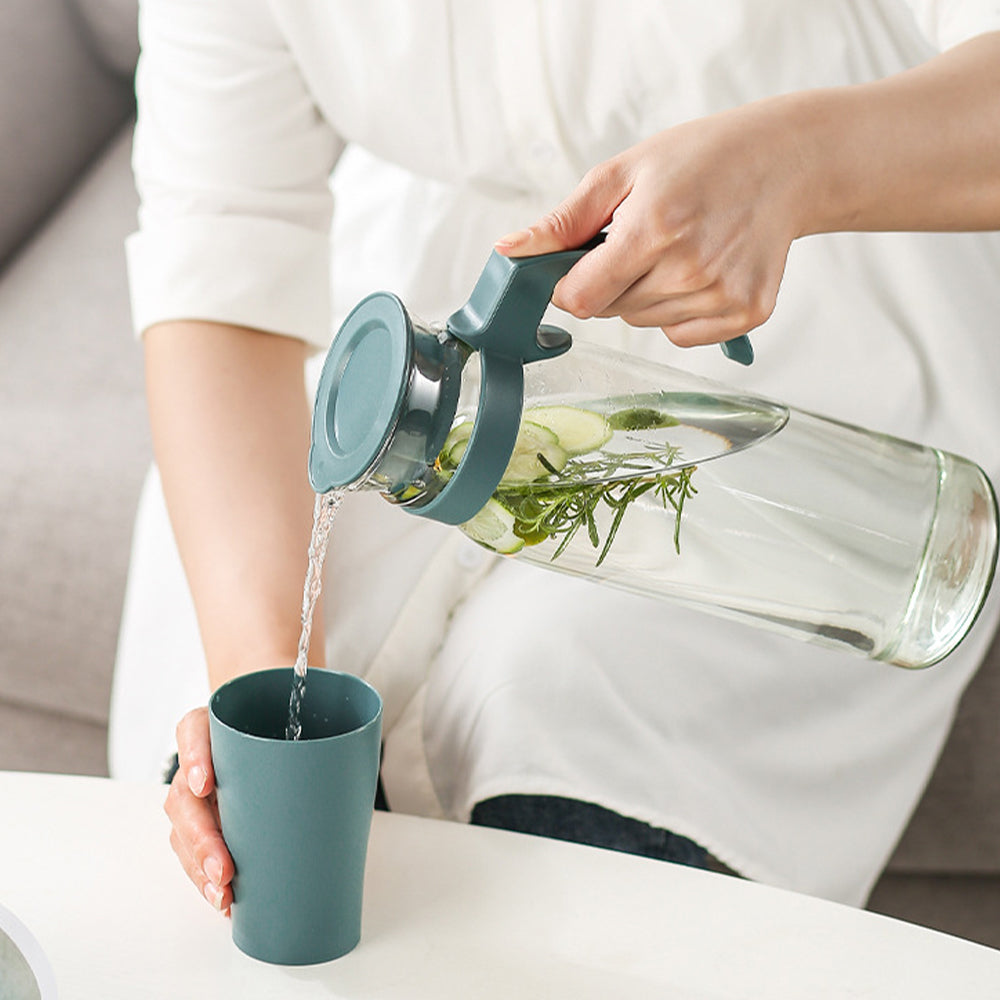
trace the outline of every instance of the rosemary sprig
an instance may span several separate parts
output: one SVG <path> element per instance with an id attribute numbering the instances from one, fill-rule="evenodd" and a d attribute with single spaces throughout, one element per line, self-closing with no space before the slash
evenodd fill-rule
<path id="1" fill-rule="evenodd" d="M 560 540 L 550 560 L 555 560 L 562 554 L 581 528 L 585 529 L 592 547 L 600 550 L 596 565 L 600 566 L 608 554 L 629 506 L 651 490 L 667 510 L 673 508 L 675 514 L 674 535 L 675 550 L 680 553 L 680 524 L 685 501 L 696 492 L 691 482 L 694 465 L 674 471 L 657 473 L 649 471 L 650 453 L 644 453 L 609 454 L 587 461 L 571 459 L 563 469 L 557 472 L 540 452 L 537 460 L 558 481 L 541 482 L 498 488 L 497 498 L 515 517 L 514 532 L 530 544 L 536 544 L 549 538 Z M 601 504 L 611 509 L 613 514 L 605 539 L 601 542 L 596 513 Z M 609 479 L 623 470 L 635 470 L 637 475 L 601 482 L 593 482 L 595 478 Z M 676 455 L 676 450 L 666 446 L 668 462 Z"/>

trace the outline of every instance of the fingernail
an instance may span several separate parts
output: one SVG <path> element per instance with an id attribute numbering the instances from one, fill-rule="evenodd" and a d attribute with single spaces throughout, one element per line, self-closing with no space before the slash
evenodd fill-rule
<path id="1" fill-rule="evenodd" d="M 216 886 L 221 886 L 223 874 L 223 867 L 219 860 L 213 856 L 209 856 L 206 860 L 203 866 L 204 872 L 208 879 Z"/>
<path id="2" fill-rule="evenodd" d="M 196 795 L 201 795 L 207 782 L 207 775 L 203 768 L 199 766 L 195 766 L 188 772 L 188 781 L 191 791 Z"/>
<path id="3" fill-rule="evenodd" d="M 224 893 L 222 889 L 211 882 L 207 882 L 203 890 L 203 893 L 210 904 L 217 910 L 221 911 L 224 897 Z"/>
<path id="4" fill-rule="evenodd" d="M 529 241 L 532 235 L 530 228 L 529 230 L 523 230 L 503 236 L 493 244 L 499 248 L 508 249 L 516 247 Z"/>

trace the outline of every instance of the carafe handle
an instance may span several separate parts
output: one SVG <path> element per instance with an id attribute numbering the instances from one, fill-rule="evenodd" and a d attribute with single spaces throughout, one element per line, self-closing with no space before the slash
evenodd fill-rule
<path id="1" fill-rule="evenodd" d="M 447 324 L 450 333 L 479 351 L 493 352 L 525 363 L 559 355 L 571 346 L 570 334 L 558 327 L 539 324 L 551 298 L 556 282 L 587 253 L 604 242 L 605 235 L 602 231 L 586 244 L 576 249 L 528 257 L 510 258 L 493 251 L 467 303 L 449 317 Z M 744 333 L 719 345 L 727 357 L 744 365 L 752 364 L 754 355 L 750 339 Z"/>

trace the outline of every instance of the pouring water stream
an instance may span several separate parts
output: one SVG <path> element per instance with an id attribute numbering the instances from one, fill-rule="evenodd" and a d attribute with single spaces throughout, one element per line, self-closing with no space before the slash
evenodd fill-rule
<path id="1" fill-rule="evenodd" d="M 301 618 L 302 627 L 293 674 L 293 680 L 289 703 L 289 713 L 285 736 L 286 740 L 299 740 L 302 731 L 301 710 L 302 701 L 305 691 L 312 624 L 316 606 L 322 587 L 322 569 L 328 545 L 330 531 L 336 514 L 343 500 L 345 490 L 333 490 L 326 493 L 316 495 L 314 508 L 313 527 L 308 552 L 308 567 L 304 585 Z"/>

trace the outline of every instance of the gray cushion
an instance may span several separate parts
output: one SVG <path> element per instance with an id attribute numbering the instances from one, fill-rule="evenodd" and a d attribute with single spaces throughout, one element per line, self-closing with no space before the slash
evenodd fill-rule
<path id="1" fill-rule="evenodd" d="M 140 484 L 150 457 L 143 390 L 141 350 L 131 332 L 122 239 L 135 227 L 136 197 L 129 170 L 130 129 L 125 129 L 56 215 L 0 276 L 0 575 L 0 700 L 33 706 L 101 724 L 105 722 L 134 512 Z"/>
<path id="2" fill-rule="evenodd" d="M 73 0 L 82 17 L 102 61 L 115 72 L 128 76 L 133 72 L 139 49 L 137 30 L 138 0 Z"/>
<path id="3" fill-rule="evenodd" d="M 0 768 L 7 770 L 22 770 L 107 776 L 107 731 L 101 725 L 68 717 L 60 713 L 51 713 L 19 705 L 15 707 L 5 705 L 0 701 Z"/>
<path id="4" fill-rule="evenodd" d="M 880 881 L 868 904 L 868 909 L 974 941 L 993 948 L 1000 948 L 1000 877 L 977 875 L 922 875 L 889 873 Z M 995 989 L 991 995 L 997 995 L 1000 991 Z"/>
<path id="5" fill-rule="evenodd" d="M 131 82 L 110 73 L 98 60 L 86 38 L 79 13 L 60 0 L 4 0 L 0 5 L 0 136 L 5 152 L 0 158 L 0 190 L 3 194 L 3 210 L 0 214 L 0 266 L 78 178 L 82 169 L 129 115 L 133 100 Z"/>
<path id="6" fill-rule="evenodd" d="M 991 873 L 1000 876 L 1000 641 L 995 640 L 987 659 L 963 696 L 952 733 L 921 802 L 891 861 L 890 869 L 897 872 L 928 873 Z M 949 664 L 945 661 L 929 669 L 947 670 Z"/>

